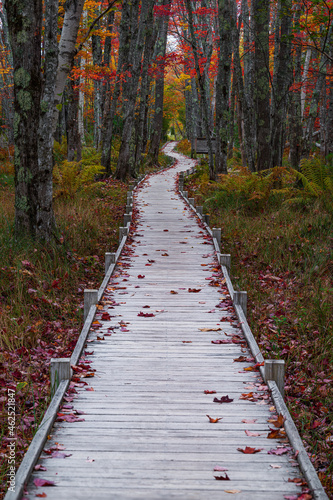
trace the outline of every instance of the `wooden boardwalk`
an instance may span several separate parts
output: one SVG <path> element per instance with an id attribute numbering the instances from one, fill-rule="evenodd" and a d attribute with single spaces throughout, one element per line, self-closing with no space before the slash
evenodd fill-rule
<path id="1" fill-rule="evenodd" d="M 234 362 L 240 356 L 252 357 L 247 349 L 236 343 L 220 344 L 211 341 L 231 339 L 233 335 L 243 336 L 233 317 L 231 302 L 219 271 L 211 240 L 196 218 L 175 191 L 175 175 L 193 165 L 192 161 L 172 152 L 172 143 L 167 150 L 179 161 L 175 167 L 150 177 L 137 192 L 138 225 L 106 290 L 103 308 L 97 315 L 98 322 L 91 331 L 85 359 L 95 371 L 93 378 L 82 378 L 88 385 L 77 385 L 75 399 L 64 412 L 72 412 L 71 405 L 84 414 L 76 415 L 84 421 L 55 423 L 52 435 L 45 448 L 60 448 L 59 453 L 71 455 L 65 458 L 53 458 L 43 453 L 39 463 L 48 470 L 34 472 L 28 485 L 26 499 L 45 492 L 49 500 L 73 499 L 154 500 L 184 499 L 188 500 L 247 499 L 283 499 L 285 495 L 301 494 L 301 488 L 288 479 L 302 476 L 290 453 L 268 454 L 272 449 L 282 453 L 288 444 L 267 437 L 271 425 L 267 421 L 274 414 L 269 396 L 258 373 L 244 370 L 251 362 Z M 54 487 L 36 487 L 33 482 L 37 477 L 56 482 Z M 240 399 L 242 394 L 251 392 L 261 396 L 255 401 Z M 245 454 L 239 451 L 247 446 L 262 450 L 254 454 Z M 234 401 L 220 404 L 213 401 L 227 395 Z M 210 423 L 207 416 L 222 419 L 216 423 Z M 214 479 L 226 475 L 230 480 Z M 204 391 L 217 391 L 206 395 Z"/>

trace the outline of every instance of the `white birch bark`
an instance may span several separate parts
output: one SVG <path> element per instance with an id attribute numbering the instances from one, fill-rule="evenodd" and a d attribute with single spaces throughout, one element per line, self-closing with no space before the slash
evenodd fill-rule
<path id="1" fill-rule="evenodd" d="M 58 68 L 56 77 L 54 110 L 53 121 L 53 132 L 55 132 L 57 124 L 58 116 L 63 94 L 65 87 L 67 78 L 72 66 L 72 63 L 75 52 L 75 47 L 80 21 L 83 10 L 85 0 L 67 0 L 63 26 L 59 45 Z"/>

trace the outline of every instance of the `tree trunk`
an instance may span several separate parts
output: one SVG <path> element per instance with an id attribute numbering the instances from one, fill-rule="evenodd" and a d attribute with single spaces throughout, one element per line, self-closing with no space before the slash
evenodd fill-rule
<path id="1" fill-rule="evenodd" d="M 13 144 L 14 142 L 13 124 L 14 120 L 14 113 L 13 102 L 14 98 L 13 91 L 13 74 L 11 69 L 8 74 L 2 74 L 3 86 L 3 93 L 2 106 L 5 116 L 5 122 L 7 139 L 9 144 Z M 0 36 L 3 34 L 2 44 L 7 52 L 6 58 L 8 62 L 8 68 L 13 68 L 13 60 L 9 37 L 7 17 L 5 8 L 3 5 L 3 12 L 0 11 L 0 19 L 2 26 L 2 30 Z"/>
<path id="2" fill-rule="evenodd" d="M 97 150 L 101 141 L 102 111 L 102 82 L 99 80 L 94 80 L 94 146 Z M 102 54 L 101 37 L 97 35 L 92 35 L 92 50 L 93 62 L 94 66 L 101 67 L 102 65 Z"/>
<path id="3" fill-rule="evenodd" d="M 142 69 L 140 91 L 140 99 L 136 121 L 135 130 L 135 156 L 133 173 L 135 177 L 143 161 L 143 157 L 146 147 L 145 136 L 147 136 L 146 132 L 147 128 L 147 116 L 149 95 L 151 80 L 149 73 L 149 67 L 151 63 L 158 32 L 157 24 L 154 20 L 154 13 L 152 9 L 148 13 L 143 62 Z"/>
<path id="4" fill-rule="evenodd" d="M 191 0 L 185 0 L 186 9 L 187 9 L 189 29 L 191 37 L 191 44 L 193 52 L 195 64 L 196 72 L 198 80 L 200 91 L 201 103 L 203 111 L 204 125 L 205 134 L 207 139 L 208 150 L 209 160 L 209 168 L 210 176 L 211 180 L 215 180 L 215 176 L 214 159 L 212 146 L 210 126 L 209 119 L 209 104 L 207 100 L 205 88 L 205 78 L 200 68 L 198 48 L 194 28 L 192 9 Z"/>
<path id="5" fill-rule="evenodd" d="M 72 78 L 68 80 L 67 91 L 67 99 L 68 103 L 67 108 L 67 157 L 68 161 L 81 161 L 81 157 L 82 149 L 78 125 L 79 101 L 79 92 L 77 88 L 74 88 L 80 83 Z"/>
<path id="6" fill-rule="evenodd" d="M 43 12 L 42 0 L 26 0 L 18 2 L 11 2 L 6 0 L 5 6 L 8 14 L 8 21 L 11 44 L 13 52 L 14 74 L 14 108 L 15 112 L 14 125 L 15 151 L 15 229 L 17 235 L 30 235 L 34 238 L 49 240 L 52 234 L 54 222 L 52 207 L 52 120 L 54 97 L 54 75 L 57 68 L 57 48 L 56 41 L 58 6 L 56 1 L 46 0 L 45 5 L 45 46 L 44 81 L 42 81 L 41 64 L 41 39 Z M 42 94 L 42 85 L 44 90 Z"/>
<path id="7" fill-rule="evenodd" d="M 232 7 L 229 0 L 218 0 L 219 32 L 219 44 L 218 71 L 216 87 L 216 127 L 217 131 L 216 144 L 216 153 L 215 160 L 216 174 L 227 174 L 228 136 L 228 132 L 230 124 L 229 101 L 231 70 L 232 44 L 233 38 L 232 33 L 235 28 L 230 24 L 233 22 Z"/>
<path id="8" fill-rule="evenodd" d="M 270 167 L 282 166 L 282 162 L 284 146 L 284 140 L 287 118 L 287 108 L 289 97 L 289 88 L 292 80 L 291 47 L 291 25 L 292 21 L 291 14 L 292 0 L 280 0 L 281 10 L 276 14 L 282 17 L 281 22 L 277 23 L 280 34 L 276 36 L 276 43 L 279 45 L 275 47 L 276 53 L 272 91 L 273 98 L 271 105 L 271 158 Z"/>
<path id="9" fill-rule="evenodd" d="M 101 163 L 105 168 L 107 175 L 111 175 L 111 152 L 113 129 L 114 121 L 116 114 L 117 105 L 121 90 L 122 80 L 129 65 L 129 59 L 131 28 L 131 15 L 132 5 L 128 2 L 124 2 L 122 10 L 121 20 L 119 30 L 120 31 L 119 40 L 118 61 L 114 87 L 112 94 L 112 99 L 111 103 L 107 100 L 104 111 L 102 127 L 102 150 Z"/>
<path id="10" fill-rule="evenodd" d="M 269 77 L 269 30 L 270 2 L 266 0 L 253 0 L 254 4 L 254 22 L 255 44 L 255 87 L 254 91 L 256 116 L 257 138 L 257 170 L 260 171 L 270 168 L 270 100 Z"/>
<path id="11" fill-rule="evenodd" d="M 302 47 L 300 43 L 298 43 L 295 48 L 294 63 L 294 82 L 296 87 L 291 95 L 290 115 L 289 119 L 290 123 L 290 151 L 289 158 L 292 168 L 299 170 L 299 165 L 301 152 L 302 134 L 302 118 L 301 95 L 301 88 L 302 72 L 301 67 Z M 299 2 L 298 7 L 295 13 L 294 24 L 294 31 L 297 36 L 300 32 L 300 25 L 301 5 Z"/>
<path id="12" fill-rule="evenodd" d="M 244 126 L 240 128 L 240 141 L 244 142 L 242 152 L 242 159 L 246 156 L 248 168 L 251 172 L 255 172 L 255 149 L 253 123 L 253 111 L 251 108 L 251 102 L 247 99 L 242 73 L 239 51 L 239 33 L 236 24 L 237 11 L 234 5 L 233 11 L 234 25 L 234 77 L 236 81 L 236 86 L 238 91 L 239 109 Z M 244 141 L 241 140 L 243 135 Z M 244 127 L 244 135 L 243 133 L 243 129 Z M 246 153 L 244 154 L 244 148 Z"/>
<path id="13" fill-rule="evenodd" d="M 309 156 L 311 149 L 313 145 L 313 133 L 315 121 L 317 117 L 318 111 L 318 107 L 320 99 L 323 86 L 325 82 L 326 76 L 326 70 L 329 60 L 325 52 L 325 48 L 322 46 L 322 52 L 319 65 L 319 72 L 314 90 L 313 92 L 308 115 L 306 127 L 304 131 L 302 147 L 302 158 L 306 158 Z M 326 42 L 329 48 L 332 40 L 332 33 L 333 21 L 332 21 L 328 31 Z"/>
<path id="14" fill-rule="evenodd" d="M 168 25 L 169 21 L 169 15 L 165 14 L 161 20 L 160 24 L 159 35 L 156 46 L 157 70 L 155 88 L 155 108 L 152 126 L 152 132 L 150 145 L 148 155 L 150 164 L 158 164 L 158 157 L 163 124 L 164 87 L 165 56 L 166 50 Z M 170 0 L 164 0 L 162 5 L 168 10 L 170 6 Z"/>
<path id="15" fill-rule="evenodd" d="M 125 180 L 133 168 L 133 163 L 129 160 L 134 158 L 133 130 L 135 106 L 137 91 L 140 75 L 142 54 L 144 46 L 145 30 L 148 17 L 148 12 L 154 7 L 154 0 L 149 0 L 143 4 L 141 10 L 137 33 L 131 42 L 130 52 L 131 62 L 131 77 L 126 83 L 126 87 L 123 93 L 123 99 L 125 103 L 123 107 L 123 116 L 124 122 L 122 135 L 122 139 L 115 176 L 118 179 Z"/>
<path id="16" fill-rule="evenodd" d="M 55 102 L 53 122 L 53 130 L 55 131 L 57 124 L 59 111 L 61 107 L 62 97 L 69 73 L 71 70 L 75 54 L 75 47 L 79 26 L 85 0 L 68 0 L 65 4 L 65 12 L 59 47 L 58 67 L 56 77 L 55 98 Z"/>

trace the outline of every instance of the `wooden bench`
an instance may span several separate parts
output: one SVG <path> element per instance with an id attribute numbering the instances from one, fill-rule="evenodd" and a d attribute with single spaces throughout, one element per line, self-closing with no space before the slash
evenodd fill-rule
<path id="1" fill-rule="evenodd" d="M 197 137 L 195 140 L 195 150 L 196 154 L 208 154 L 208 149 L 207 138 L 203 137 Z M 216 138 L 211 138 L 213 152 L 215 155 L 216 145 Z"/>

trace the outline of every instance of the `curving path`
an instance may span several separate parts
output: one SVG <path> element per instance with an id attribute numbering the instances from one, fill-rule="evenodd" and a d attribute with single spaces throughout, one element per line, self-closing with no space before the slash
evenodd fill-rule
<path id="1" fill-rule="evenodd" d="M 74 379 L 72 386 L 77 392 L 69 397 L 63 413 L 73 415 L 73 407 L 80 412 L 69 422 L 57 422 L 47 448 L 53 448 L 52 455 L 43 454 L 39 464 L 48 469 L 35 472 L 30 481 L 26 498 L 45 493 L 48 499 L 112 500 L 165 500 L 278 499 L 301 493 L 301 488 L 287 479 L 301 476 L 287 449 L 288 444 L 276 439 L 266 439 L 271 425 L 267 421 L 274 413 L 267 391 L 258 373 L 243 370 L 254 363 L 233 361 L 241 356 L 250 357 L 249 350 L 238 343 L 220 344 L 212 341 L 243 337 L 233 314 L 231 302 L 218 267 L 211 240 L 198 220 L 175 192 L 175 178 L 177 173 L 192 166 L 194 162 L 174 152 L 172 143 L 166 147 L 166 152 L 178 161 L 175 167 L 150 177 L 136 192 L 137 224 L 107 289 L 86 349 L 85 363 L 95 370 L 93 378 Z M 55 481 L 55 487 L 35 487 L 34 481 L 39 478 Z M 237 450 L 248 446 L 261 451 L 248 455 Z M 218 404 L 212 400 L 226 396 L 234 401 Z M 240 399 L 241 395 L 250 393 L 252 400 Z M 211 424 L 207 415 L 220 421 Z"/>

